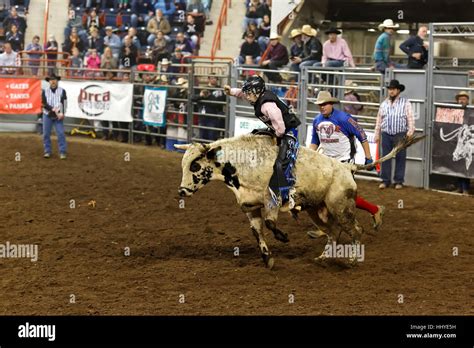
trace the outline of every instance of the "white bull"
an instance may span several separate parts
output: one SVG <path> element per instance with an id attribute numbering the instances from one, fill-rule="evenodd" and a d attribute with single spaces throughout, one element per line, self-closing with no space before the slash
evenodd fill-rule
<path id="1" fill-rule="evenodd" d="M 235 194 L 237 202 L 250 221 L 251 229 L 257 240 L 264 263 L 269 268 L 273 267 L 274 261 L 263 235 L 263 224 L 272 231 L 276 239 L 283 242 L 288 242 L 288 235 L 277 228 L 278 211 L 289 211 L 287 205 L 280 209 L 271 203 L 268 187 L 278 149 L 270 136 L 245 135 L 239 137 L 220 140 L 210 144 L 195 143 L 186 145 L 174 145 L 180 149 L 186 150 L 182 160 L 183 177 L 179 191 L 180 196 L 190 196 L 210 181 L 215 180 L 223 181 Z M 296 208 L 291 211 L 294 217 L 299 210 L 305 210 L 316 224 L 329 232 L 328 243 L 332 243 L 331 236 L 339 236 L 342 231 L 352 237 L 352 244 L 359 243 L 362 230 L 355 217 L 355 201 L 357 186 L 353 177 L 353 172 L 371 167 L 395 156 L 397 152 L 422 138 L 412 138 L 406 140 L 393 149 L 391 153 L 370 165 L 365 166 L 343 163 L 304 147 L 300 148 L 295 168 L 296 181 L 295 186 L 296 191 L 295 198 Z M 324 259 L 324 251 L 317 259 Z"/>

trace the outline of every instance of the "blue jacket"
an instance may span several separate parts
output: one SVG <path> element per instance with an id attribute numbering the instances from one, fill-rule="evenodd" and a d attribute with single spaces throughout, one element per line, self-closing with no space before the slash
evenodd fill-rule
<path id="1" fill-rule="evenodd" d="M 159 9 L 163 12 L 164 16 L 166 16 L 168 20 L 172 19 L 172 17 L 176 11 L 176 8 L 173 0 L 157 0 L 154 5 L 155 11 Z"/>

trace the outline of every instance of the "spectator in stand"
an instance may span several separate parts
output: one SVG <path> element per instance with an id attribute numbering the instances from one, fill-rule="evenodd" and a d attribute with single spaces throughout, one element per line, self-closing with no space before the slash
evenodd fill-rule
<path id="1" fill-rule="evenodd" d="M 83 28 L 85 31 L 84 35 L 87 35 L 87 33 L 90 33 L 90 28 L 95 27 L 99 29 L 101 29 L 101 22 L 96 10 L 97 9 L 92 8 L 89 13 L 88 15 L 87 12 L 83 18 Z"/>
<path id="2" fill-rule="evenodd" d="M 257 7 L 257 13 L 259 18 L 263 18 L 266 14 L 267 15 L 271 18 L 271 11 L 272 1 L 270 0 L 263 1 L 263 2 L 258 4 Z"/>
<path id="3" fill-rule="evenodd" d="M 291 32 L 289 37 L 293 42 L 292 46 L 290 48 L 290 60 L 291 60 L 295 57 L 303 58 L 303 52 L 304 54 L 303 47 L 302 34 L 300 29 L 293 29 Z"/>
<path id="4" fill-rule="evenodd" d="M 355 67 L 351 51 L 346 41 L 342 38 L 337 36 L 342 33 L 336 28 L 331 28 L 324 33 L 329 36 L 328 40 L 324 43 L 323 48 L 323 53 L 321 62 L 324 67 L 342 67 L 346 65 L 351 67 Z"/>
<path id="5" fill-rule="evenodd" d="M 155 11 L 152 4 L 151 5 L 151 0 L 131 0 L 131 13 L 132 11 L 131 20 L 131 25 L 136 28 L 139 26 L 145 26 L 151 17 L 153 17 Z M 142 25 L 138 24 L 145 23 Z M 149 14 L 151 11 L 151 15 Z"/>
<path id="6" fill-rule="evenodd" d="M 161 9 L 156 10 L 156 15 L 149 20 L 147 26 L 147 30 L 149 34 L 147 41 L 149 46 L 153 45 L 155 39 L 158 32 L 159 31 L 163 32 L 163 34 L 168 35 L 171 31 L 171 26 L 168 20 L 164 16 Z M 169 40 L 169 38 L 166 39 Z"/>
<path id="7" fill-rule="evenodd" d="M 252 58 L 253 64 L 258 64 L 260 60 L 261 56 L 260 47 L 256 41 L 254 36 L 252 33 L 248 33 L 246 37 L 245 41 L 241 46 L 240 53 L 238 57 L 237 58 L 239 64 L 244 64 L 245 61 L 246 63 L 246 57 L 251 56 Z"/>
<path id="8" fill-rule="evenodd" d="M 176 11 L 176 8 L 173 0 L 158 0 L 154 3 L 154 7 L 156 11 L 157 10 L 160 9 L 165 17 L 170 21 L 172 20 L 173 16 Z"/>
<path id="9" fill-rule="evenodd" d="M 183 31 L 187 39 L 191 40 L 192 45 L 195 50 L 198 46 L 200 33 L 197 30 L 194 17 L 191 15 L 186 16 L 186 21 L 183 25 Z"/>
<path id="10" fill-rule="evenodd" d="M 128 34 L 125 36 L 128 37 L 129 38 L 138 51 L 142 50 L 141 49 L 141 44 L 139 39 L 137 35 L 137 31 L 136 28 L 132 27 L 131 26 L 128 30 Z M 125 37 L 124 37 L 122 41 L 122 46 L 123 46 L 125 41 Z"/>
<path id="11" fill-rule="evenodd" d="M 157 76 L 155 80 L 159 83 L 163 85 L 175 84 L 176 81 L 176 77 L 171 73 L 174 73 L 173 69 L 170 65 L 170 61 L 166 58 L 164 58 L 160 63 L 156 70 L 158 70 L 160 74 Z"/>
<path id="12" fill-rule="evenodd" d="M 156 67 L 160 61 L 165 58 L 168 58 L 170 54 L 169 53 L 167 47 L 167 42 L 162 31 L 158 31 L 157 34 L 153 47 L 151 49 L 151 56 L 152 62 Z"/>
<path id="13" fill-rule="evenodd" d="M 183 66 L 179 66 L 187 63 L 187 59 L 186 58 L 183 54 L 181 49 L 179 48 L 180 47 L 176 48 L 171 58 L 172 69 L 174 73 L 187 73 L 187 69 Z"/>
<path id="14" fill-rule="evenodd" d="M 259 0 L 252 0 L 247 10 L 245 17 L 243 21 L 243 31 L 245 32 L 247 28 L 250 23 L 255 23 L 258 27 L 263 19 L 259 18 L 259 13 L 257 13 L 257 7 L 259 4 Z"/>
<path id="15" fill-rule="evenodd" d="M 132 13 L 137 14 L 146 14 L 151 10 L 153 10 L 152 1 L 150 0 L 131 0 L 131 9 Z"/>
<path id="16" fill-rule="evenodd" d="M 117 0 L 118 2 L 118 8 L 119 12 L 121 10 L 125 10 L 127 9 L 129 4 L 129 0 Z"/>
<path id="17" fill-rule="evenodd" d="M 396 67 L 399 66 L 390 60 L 391 38 L 395 34 L 395 29 L 399 28 L 399 25 L 394 23 L 391 19 L 386 19 L 383 23 L 378 26 L 378 29 L 383 32 L 377 39 L 374 49 L 373 58 L 375 62 L 375 69 L 383 74 L 387 68 Z"/>
<path id="18" fill-rule="evenodd" d="M 297 82 L 297 77 L 295 74 L 291 74 L 288 79 L 288 81 L 290 84 L 290 86 L 285 93 L 283 98 L 287 103 L 289 106 L 295 109 L 297 108 L 299 90 Z"/>
<path id="19" fill-rule="evenodd" d="M 17 74 L 17 69 L 20 65 L 20 60 L 16 52 L 13 51 L 10 42 L 9 44 L 8 42 L 4 44 L 4 51 L 0 56 L 0 74 L 6 74 L 10 75 Z"/>
<path id="20" fill-rule="evenodd" d="M 123 45 L 121 49 L 120 60 L 120 69 L 127 69 L 127 70 L 131 69 L 137 65 L 138 53 L 138 51 L 135 45 L 134 46 L 131 39 L 128 35 L 126 36 L 125 36 L 123 41 Z"/>
<path id="21" fill-rule="evenodd" d="M 17 27 L 19 32 L 24 33 L 26 32 L 27 25 L 26 20 L 18 15 L 17 10 L 15 7 L 11 7 L 10 11 L 10 15 L 4 19 L 3 24 L 3 28 L 5 32 L 7 32 L 11 31 L 11 27 L 14 23 Z"/>
<path id="22" fill-rule="evenodd" d="M 113 53 L 110 47 L 106 47 L 103 54 L 102 55 L 100 61 L 100 67 L 101 69 L 114 70 L 118 68 L 118 64 L 117 60 L 113 55 Z"/>
<path id="23" fill-rule="evenodd" d="M 270 36 L 270 47 L 266 59 L 261 63 L 262 67 L 272 70 L 276 70 L 281 67 L 285 65 L 289 62 L 288 52 L 286 47 L 280 43 L 281 36 L 273 32 Z M 271 72 L 265 72 L 266 75 L 271 82 L 281 83 L 282 79 L 281 75 L 279 73 Z"/>
<path id="24" fill-rule="evenodd" d="M 217 77 L 214 72 L 208 78 L 207 88 L 201 90 L 198 97 L 192 101 L 198 102 L 198 112 L 203 115 L 199 115 L 199 126 L 218 128 L 225 128 L 225 118 L 216 117 L 212 115 L 224 115 L 224 108 L 226 100 L 226 95 L 224 94 Z M 218 139 L 222 131 L 206 129 L 200 129 L 200 138 L 214 141 Z M 211 114 L 208 116 L 205 114 Z"/>
<path id="25" fill-rule="evenodd" d="M 85 46 L 78 33 L 76 28 L 72 28 L 70 36 L 67 38 L 63 46 L 63 51 L 66 52 L 70 54 L 72 53 L 73 48 L 78 48 L 79 52 L 84 52 L 85 48 Z"/>
<path id="26" fill-rule="evenodd" d="M 302 34 L 303 48 L 303 57 L 293 57 L 292 62 L 291 69 L 295 71 L 299 71 L 302 67 L 307 66 L 312 66 L 317 63 L 320 63 L 322 58 L 322 45 L 320 41 L 316 38 L 317 30 L 312 28 L 310 25 L 304 25 L 301 29 Z"/>
<path id="27" fill-rule="evenodd" d="M 86 73 L 88 77 L 101 77 L 101 73 L 98 71 L 100 68 L 101 62 L 100 57 L 96 49 L 89 49 L 88 54 L 85 59 L 85 68 L 87 68 L 88 69 Z"/>
<path id="28" fill-rule="evenodd" d="M 345 82 L 345 86 L 347 87 L 351 87 L 352 88 L 345 89 L 343 101 L 350 102 L 349 104 L 344 103 L 343 106 L 344 111 L 356 117 L 363 108 L 363 105 L 359 104 L 350 104 L 354 102 L 360 103 L 361 102 L 361 98 L 354 88 L 358 86 L 357 84 L 350 80 L 346 80 Z"/>
<path id="29" fill-rule="evenodd" d="M 104 47 L 109 48 L 110 48 L 115 59 L 118 60 L 120 56 L 120 50 L 122 46 L 122 44 L 119 36 L 113 33 L 113 29 L 110 25 L 105 28 L 106 35 L 104 38 Z"/>
<path id="30" fill-rule="evenodd" d="M 78 34 L 83 36 L 84 38 L 84 42 L 87 37 L 87 33 L 83 28 L 82 22 L 82 18 L 81 17 L 76 15 L 76 13 L 74 9 L 70 9 L 68 12 L 68 21 L 66 27 L 64 31 L 64 37 L 67 38 L 70 36 L 72 29 L 76 29 Z"/>
<path id="31" fill-rule="evenodd" d="M 270 40 L 270 31 L 271 29 L 270 18 L 268 15 L 264 15 L 263 20 L 258 28 L 258 40 L 257 40 L 260 46 L 261 50 L 261 52 L 264 52 L 267 48 L 268 44 Z"/>
<path id="32" fill-rule="evenodd" d="M 105 8 L 106 6 L 106 0 L 86 0 L 85 3 L 85 7 L 88 8 L 96 7 L 97 8 Z M 114 4 L 116 1 L 117 0 L 114 0 Z"/>
<path id="33" fill-rule="evenodd" d="M 71 71 L 71 76 L 76 77 L 84 76 L 83 75 L 83 60 L 81 56 L 81 52 L 79 51 L 78 47 L 73 47 L 72 50 L 72 55 L 69 59 L 69 67 L 71 68 L 70 73 Z"/>
<path id="34" fill-rule="evenodd" d="M 205 15 L 206 20 L 206 24 L 210 25 L 212 22 L 210 19 L 210 0 L 204 0 L 206 1 L 200 0 L 190 0 L 186 9 L 187 12 L 197 13 L 201 13 Z"/>
<path id="35" fill-rule="evenodd" d="M 50 35 L 47 43 L 45 43 L 44 47 L 44 51 L 49 52 L 46 56 L 47 57 L 48 75 L 52 75 L 55 73 L 56 67 L 56 62 L 58 58 L 58 54 L 57 53 L 59 49 L 58 44 L 54 36 L 55 35 Z"/>
<path id="36" fill-rule="evenodd" d="M 174 45 L 174 50 L 176 50 L 176 48 L 180 48 L 183 54 L 183 55 L 188 56 L 186 55 L 191 55 L 193 51 L 192 47 L 188 39 L 186 39 L 183 33 L 179 32 L 178 34 L 177 32 L 176 39 Z"/>
<path id="37" fill-rule="evenodd" d="M 248 25 L 246 32 L 242 35 L 242 39 L 245 39 L 247 35 L 247 34 L 252 33 L 254 36 L 255 40 L 258 40 L 260 33 L 260 32 L 256 24 L 252 22 Z"/>
<path id="38" fill-rule="evenodd" d="M 103 53 L 104 45 L 103 39 L 99 36 L 99 31 L 98 29 L 93 27 L 92 29 L 91 27 L 90 37 L 89 35 L 86 47 L 88 49 L 94 49 L 96 50 L 98 55 L 102 54 Z"/>
<path id="39" fill-rule="evenodd" d="M 424 40 L 427 34 L 428 28 L 425 26 L 420 26 L 420 27 L 416 36 L 411 37 L 405 41 L 399 46 L 402 51 L 408 56 L 408 63 L 407 67 L 410 69 L 423 69 L 428 61 L 428 43 L 425 43 Z"/>
<path id="40" fill-rule="evenodd" d="M 23 50 L 24 37 L 23 33 L 19 32 L 17 27 L 15 23 L 10 26 L 10 31 L 6 33 L 6 42 L 8 42 L 11 44 L 12 48 L 15 52 L 18 52 Z"/>
<path id="41" fill-rule="evenodd" d="M 31 68 L 31 74 L 35 76 L 38 75 L 38 67 L 40 66 L 42 54 L 37 52 L 42 52 L 42 48 L 39 43 L 40 39 L 38 35 L 35 35 L 32 40 L 32 42 L 27 45 L 26 50 L 29 59 L 28 64 Z"/>

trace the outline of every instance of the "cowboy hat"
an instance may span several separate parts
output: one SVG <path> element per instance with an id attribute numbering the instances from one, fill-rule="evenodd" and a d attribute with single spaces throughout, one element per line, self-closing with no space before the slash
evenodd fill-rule
<path id="1" fill-rule="evenodd" d="M 336 98 L 331 96 L 331 93 L 327 91 L 320 91 L 318 94 L 317 99 L 314 103 L 318 105 L 324 104 L 327 103 L 339 103 L 339 100 Z"/>
<path id="2" fill-rule="evenodd" d="M 50 82 L 51 80 L 55 80 L 60 81 L 61 79 L 61 77 L 57 75 L 54 73 L 50 75 L 45 78 L 45 81 Z"/>
<path id="3" fill-rule="evenodd" d="M 399 28 L 399 24 L 394 24 L 393 20 L 389 19 L 385 19 L 378 27 L 379 30 L 382 31 L 386 28 L 390 28 L 395 29 Z"/>
<path id="4" fill-rule="evenodd" d="M 388 87 L 387 85 L 387 89 L 395 88 L 400 90 L 400 92 L 403 92 L 405 89 L 405 87 L 402 83 L 401 85 L 398 80 L 394 79 L 390 81 Z"/>
<path id="5" fill-rule="evenodd" d="M 329 28 L 329 29 L 325 31 L 326 36 L 327 35 L 331 33 L 334 33 L 338 35 L 342 33 L 341 31 L 334 27 L 333 27 Z"/>
<path id="6" fill-rule="evenodd" d="M 162 65 L 170 65 L 170 63 L 168 59 L 167 58 L 163 58 L 161 62 L 159 63 Z"/>
<path id="7" fill-rule="evenodd" d="M 345 86 L 348 87 L 358 87 L 358 84 L 354 82 L 351 80 L 346 80 L 345 82 Z M 354 92 L 354 88 L 346 88 L 344 94 L 346 94 Z"/>
<path id="8" fill-rule="evenodd" d="M 188 83 L 188 80 L 182 77 L 180 77 L 175 84 L 178 85 L 183 85 Z"/>
<path id="9" fill-rule="evenodd" d="M 310 25 L 306 24 L 307 25 L 303 25 L 301 29 L 302 34 L 313 37 L 317 35 L 317 30 L 311 27 Z"/>
<path id="10" fill-rule="evenodd" d="M 276 40 L 281 39 L 281 36 L 274 32 L 273 31 L 270 35 L 269 39 L 272 40 Z"/>
<path id="11" fill-rule="evenodd" d="M 468 92 L 464 91 L 460 91 L 457 95 L 456 93 L 455 99 L 458 100 L 460 96 L 461 97 L 463 96 L 468 98 L 469 100 L 470 98 L 470 96 Z"/>
<path id="12" fill-rule="evenodd" d="M 302 33 L 300 29 L 292 29 L 290 33 L 289 38 L 292 39 L 298 36 L 302 35 Z"/>

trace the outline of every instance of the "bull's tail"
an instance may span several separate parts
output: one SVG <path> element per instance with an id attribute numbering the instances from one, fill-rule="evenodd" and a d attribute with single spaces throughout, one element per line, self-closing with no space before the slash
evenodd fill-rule
<path id="1" fill-rule="evenodd" d="M 369 170 L 376 166 L 377 164 L 382 163 L 386 161 L 395 157 L 397 153 L 420 141 L 426 137 L 426 135 L 422 136 L 417 136 L 406 137 L 395 146 L 391 151 L 391 152 L 379 159 L 370 164 L 365 165 L 351 164 L 352 171 Z"/>

